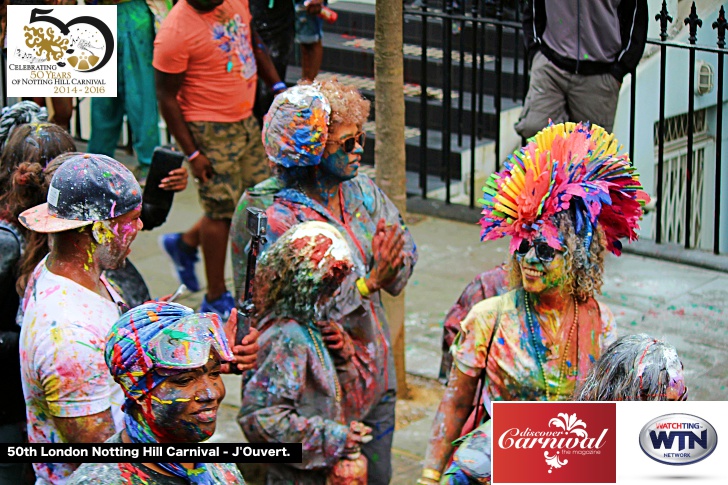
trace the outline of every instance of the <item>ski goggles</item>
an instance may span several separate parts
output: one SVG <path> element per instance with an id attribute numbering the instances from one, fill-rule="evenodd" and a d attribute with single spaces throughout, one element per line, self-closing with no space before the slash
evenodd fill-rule
<path id="1" fill-rule="evenodd" d="M 216 350 L 222 361 L 231 362 L 235 359 L 227 340 L 222 323 L 218 315 L 213 313 L 187 315 L 174 324 L 163 329 L 149 340 L 146 354 L 152 359 L 155 367 L 171 369 L 190 369 L 204 366 L 210 358 L 212 350 Z"/>

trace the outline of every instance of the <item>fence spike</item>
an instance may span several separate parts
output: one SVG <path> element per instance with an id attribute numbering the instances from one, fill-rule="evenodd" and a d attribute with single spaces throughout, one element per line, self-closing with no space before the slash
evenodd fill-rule
<path id="1" fill-rule="evenodd" d="M 719 12 L 718 19 L 712 24 L 712 28 L 717 30 L 718 36 L 718 40 L 717 44 L 719 48 L 723 49 L 726 45 L 725 39 L 726 31 L 727 26 L 728 28 L 728 23 L 726 20 L 724 7 L 722 5 Z"/>
<path id="2" fill-rule="evenodd" d="M 684 24 L 689 26 L 689 31 L 690 35 L 688 39 L 690 44 L 696 44 L 697 38 L 697 29 L 702 26 L 702 20 L 698 16 L 696 12 L 696 6 L 694 1 L 693 1 L 690 14 L 687 18 L 684 19 Z"/>
<path id="3" fill-rule="evenodd" d="M 663 0 L 662 5 L 661 11 L 655 15 L 655 20 L 660 22 L 660 38 L 663 42 L 667 40 L 667 30 L 668 22 L 671 23 L 673 22 L 673 18 L 669 14 L 666 4 L 666 0 Z"/>

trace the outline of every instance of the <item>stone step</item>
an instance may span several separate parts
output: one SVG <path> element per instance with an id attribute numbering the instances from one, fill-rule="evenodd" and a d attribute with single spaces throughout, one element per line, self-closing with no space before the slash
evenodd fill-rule
<path id="1" fill-rule="evenodd" d="M 321 70 L 367 77 L 374 73 L 374 40 L 366 37 L 355 37 L 337 34 L 324 35 L 324 54 Z M 522 62 L 517 63 L 511 58 L 505 56 L 502 60 L 502 70 L 501 85 L 503 98 L 514 96 L 518 99 L 522 99 L 523 87 L 523 69 Z M 459 82 L 461 69 L 463 74 L 463 92 L 472 91 L 472 80 L 473 58 L 468 52 L 462 56 L 462 70 L 460 66 L 460 53 L 456 50 L 452 50 L 451 89 L 459 90 Z M 435 47 L 427 49 L 427 86 L 442 89 L 445 78 L 444 73 L 444 50 Z M 404 83 L 421 84 L 421 46 L 406 44 L 404 48 Z M 482 80 L 484 94 L 493 95 L 495 91 L 495 57 L 485 55 L 482 73 L 477 71 L 477 75 Z M 300 65 L 298 59 L 293 59 L 292 65 Z"/>

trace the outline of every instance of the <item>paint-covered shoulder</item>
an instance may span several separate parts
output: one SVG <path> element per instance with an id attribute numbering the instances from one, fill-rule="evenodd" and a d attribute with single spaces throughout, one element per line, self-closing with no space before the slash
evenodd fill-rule
<path id="1" fill-rule="evenodd" d="M 515 289 L 507 292 L 507 293 L 482 300 L 473 306 L 471 313 L 482 316 L 504 312 L 512 311 L 515 309 L 519 289 Z"/>
<path id="2" fill-rule="evenodd" d="M 375 209 L 377 199 L 383 196 L 383 192 L 369 176 L 360 172 L 356 177 L 349 181 L 345 182 L 349 196 L 361 201 L 369 213 Z"/>

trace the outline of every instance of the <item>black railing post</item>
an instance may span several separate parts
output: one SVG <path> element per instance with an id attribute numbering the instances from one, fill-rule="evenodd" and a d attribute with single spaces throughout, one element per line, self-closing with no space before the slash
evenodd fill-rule
<path id="1" fill-rule="evenodd" d="M 631 163 L 634 164 L 634 159 L 633 161 L 634 153 L 635 129 L 636 107 L 636 67 L 631 73 L 630 102 L 630 120 L 629 143 L 629 152 L 631 157 Z"/>
<path id="2" fill-rule="evenodd" d="M 450 114 L 451 106 L 452 42 L 452 0 L 445 0 L 445 13 L 443 25 L 443 111 L 442 142 L 442 160 L 444 171 L 446 188 L 446 203 L 450 205 L 451 193 L 450 183 L 451 175 L 450 159 L 451 145 L 451 118 Z"/>
<path id="3" fill-rule="evenodd" d="M 690 240 L 692 229 L 691 225 L 692 209 L 693 152 L 694 111 L 695 67 L 695 50 L 690 48 L 689 53 L 688 104 L 687 146 L 686 167 L 686 187 L 685 198 L 686 202 L 685 213 L 685 249 L 690 248 Z M 697 39 L 697 28 L 702 26 L 702 22 L 697 15 L 695 2 L 693 2 L 691 8 L 691 13 L 684 21 L 685 25 L 689 25 L 689 43 L 695 46 Z"/>
<path id="4" fill-rule="evenodd" d="M 664 133 L 665 111 L 665 86 L 666 64 L 666 46 L 661 43 L 660 48 L 661 57 L 660 64 L 660 84 L 659 107 L 658 134 L 658 168 L 656 218 L 656 243 L 662 243 L 662 217 L 663 211 L 662 206 L 664 202 L 663 195 L 664 189 L 663 185 L 664 171 Z M 663 0 L 661 12 L 654 17 L 660 22 L 660 38 L 663 43 L 667 40 L 667 23 L 673 21 L 672 17 L 668 13 L 665 0 Z"/>
<path id="5" fill-rule="evenodd" d="M 495 94 L 494 98 L 495 114 L 495 169 L 497 172 L 500 168 L 500 127 L 502 88 L 501 80 L 502 74 L 502 43 L 503 27 L 501 23 L 503 16 L 503 8 L 502 1 L 499 0 L 497 4 L 496 19 L 498 22 L 496 25 L 496 40 L 495 79 Z"/>
<path id="6" fill-rule="evenodd" d="M 463 119 L 464 101 L 463 97 L 464 89 L 465 49 L 464 39 L 465 27 L 465 23 L 462 19 L 458 21 L 459 33 L 459 71 L 458 75 L 459 79 L 458 94 L 459 94 L 458 103 L 458 146 L 462 148 L 463 140 Z M 458 13 L 463 16 L 465 15 L 465 0 L 461 0 Z M 448 112 L 446 115 L 450 115 Z"/>
<path id="7" fill-rule="evenodd" d="M 419 153 L 420 185 L 423 200 L 427 198 L 428 158 L 426 154 L 427 148 L 427 111 L 428 107 L 427 84 L 427 64 L 428 60 L 427 51 L 427 45 L 428 17 L 422 14 L 421 57 L 421 63 L 420 84 L 421 88 L 420 101 L 420 148 Z M 427 13 L 427 0 L 421 0 L 423 13 Z"/>
<path id="8" fill-rule="evenodd" d="M 716 110 L 716 143 L 715 148 L 716 152 L 715 165 L 714 235 L 713 246 L 713 252 L 718 255 L 720 251 L 720 220 L 721 198 L 721 167 L 722 145 L 722 126 L 723 104 L 724 61 L 724 55 L 721 51 L 718 55 L 717 97 Z M 726 20 L 724 7 L 721 6 L 718 18 L 712 25 L 712 29 L 717 29 L 718 37 L 717 46 L 722 50 L 726 48 L 725 36 L 728 23 Z"/>
<path id="9" fill-rule="evenodd" d="M 470 190 L 469 207 L 473 208 L 475 203 L 476 155 L 477 121 L 476 101 L 478 100 L 476 95 L 477 91 L 478 41 L 479 25 L 477 21 L 477 1 L 473 0 L 471 7 L 472 21 L 472 60 L 471 73 L 470 126 L 470 156 Z"/>

